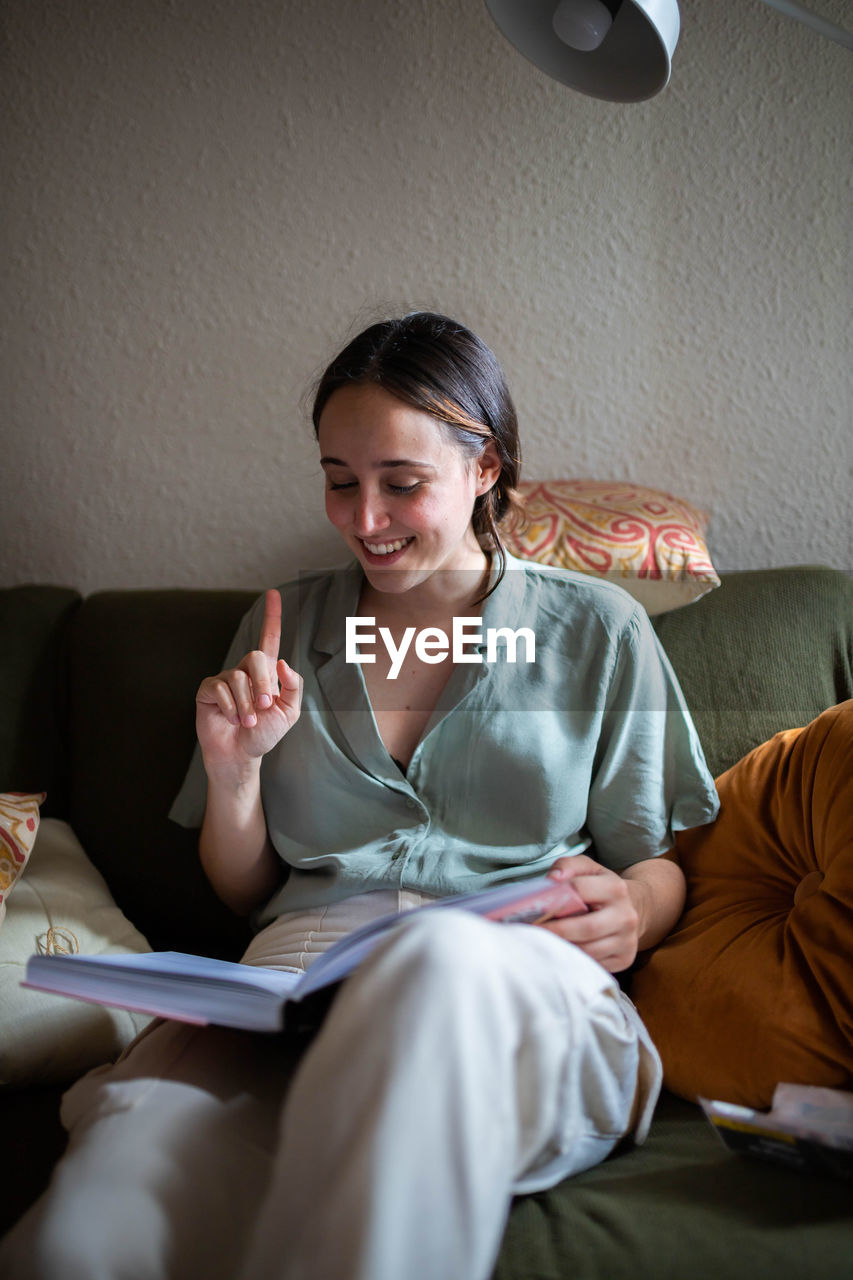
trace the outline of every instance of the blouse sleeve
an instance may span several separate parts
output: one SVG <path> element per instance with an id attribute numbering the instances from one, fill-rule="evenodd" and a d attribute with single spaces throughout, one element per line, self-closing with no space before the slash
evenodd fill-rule
<path id="1" fill-rule="evenodd" d="M 587 822 L 597 860 L 617 871 L 639 861 L 661 855 L 673 847 L 675 832 L 711 822 L 720 808 L 715 786 L 707 767 L 699 738 L 674 672 L 645 612 L 635 608 L 617 649 L 612 675 L 604 702 L 601 729 L 589 797 Z"/>

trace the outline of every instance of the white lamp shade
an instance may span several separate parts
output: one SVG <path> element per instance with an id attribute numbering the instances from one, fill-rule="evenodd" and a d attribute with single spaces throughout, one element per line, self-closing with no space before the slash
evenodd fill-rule
<path id="1" fill-rule="evenodd" d="M 552 22 L 559 0 L 485 0 L 486 6 L 505 37 L 527 58 L 550 77 L 590 96 L 617 102 L 636 102 L 652 97 L 666 87 L 670 74 L 671 58 L 677 42 L 680 26 L 677 0 L 622 0 L 609 30 L 598 48 L 588 52 L 571 48 L 556 33 Z"/>

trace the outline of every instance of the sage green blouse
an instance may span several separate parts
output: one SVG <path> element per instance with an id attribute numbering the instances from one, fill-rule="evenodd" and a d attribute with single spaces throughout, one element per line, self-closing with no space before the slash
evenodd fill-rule
<path id="1" fill-rule="evenodd" d="M 262 796 L 270 837 L 290 874 L 258 916 L 259 927 L 285 911 L 310 909 L 373 889 L 402 889 L 443 896 L 543 874 L 558 857 L 585 852 L 616 871 L 670 849 L 676 831 L 710 822 L 718 810 L 717 794 L 677 680 L 643 609 L 621 588 L 600 580 L 509 558 L 506 576 L 482 607 L 482 663 L 456 664 L 404 776 L 380 738 L 359 664 L 345 660 L 345 618 L 356 615 L 363 573 L 356 561 L 342 569 L 306 574 L 282 587 L 283 613 L 282 656 L 305 680 L 301 719 L 261 764 Z M 207 781 L 198 748 L 170 815 L 185 827 L 202 824 Z M 494 662 L 487 662 L 487 631 L 503 627 L 533 629 L 536 661 L 527 664 L 523 640 L 512 663 L 505 637 L 498 637 Z M 259 643 L 263 599 L 245 615 L 223 666 L 232 666 Z"/>

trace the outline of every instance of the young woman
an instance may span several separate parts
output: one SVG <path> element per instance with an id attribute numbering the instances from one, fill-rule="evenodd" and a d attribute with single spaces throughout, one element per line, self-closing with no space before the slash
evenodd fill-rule
<path id="1" fill-rule="evenodd" d="M 627 1135 L 643 1140 L 660 1086 L 659 1059 L 637 1015 L 613 976 L 669 930 L 683 908 L 683 877 L 669 855 L 674 831 L 708 822 L 717 810 L 715 790 L 673 673 L 642 610 L 614 585 L 514 560 L 501 546 L 498 524 L 512 511 L 520 461 L 515 413 L 496 359 L 470 331 L 444 317 L 420 313 L 370 327 L 334 360 L 320 382 L 313 411 L 329 515 L 352 556 L 344 570 L 309 573 L 262 598 L 244 620 L 221 672 L 203 681 L 197 696 L 198 751 L 172 815 L 200 829 L 201 862 L 219 895 L 237 911 L 254 913 L 258 930 L 245 961 L 301 968 L 354 925 L 392 910 L 405 913 L 379 948 L 340 988 L 310 1041 L 159 1024 L 116 1065 L 83 1079 L 64 1100 L 72 1144 L 46 1196 L 11 1239 L 21 1275 L 157 1278 L 185 1276 L 343 1280 L 485 1280 L 493 1268 L 512 1195 L 544 1188 L 603 1159 Z M 544 874 L 571 879 L 590 910 L 546 925 L 494 924 L 460 911 L 405 914 L 425 900 Z M 355 626 L 363 640 L 357 651 L 346 641 Z M 455 653 L 449 638 L 466 618 Z"/>

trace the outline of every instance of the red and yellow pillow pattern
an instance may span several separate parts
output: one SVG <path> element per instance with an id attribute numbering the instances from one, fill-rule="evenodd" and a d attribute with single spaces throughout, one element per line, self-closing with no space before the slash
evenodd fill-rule
<path id="1" fill-rule="evenodd" d="M 29 859 L 37 834 L 40 814 L 39 807 L 45 798 L 45 793 L 29 794 L 8 792 L 0 794 L 0 925 L 5 917 L 7 900 L 15 884 L 20 878 Z"/>
<path id="2" fill-rule="evenodd" d="M 640 601 L 651 615 L 690 603 L 720 584 L 704 540 L 709 517 L 692 505 L 665 492 L 632 484 L 578 479 L 523 483 L 518 486 L 527 519 L 525 528 L 507 531 L 504 540 L 510 553 L 547 564 L 614 580 Z"/>
<path id="3" fill-rule="evenodd" d="M 783 732 L 756 748 L 717 780 L 722 810 L 714 824 L 678 834 L 677 849 L 688 883 L 687 907 L 675 930 L 633 975 L 632 996 L 663 1058 L 665 1083 L 673 1092 L 692 1100 L 701 1095 L 766 1110 L 778 1082 L 853 1089 L 853 699 L 827 710 L 807 727 Z"/>

